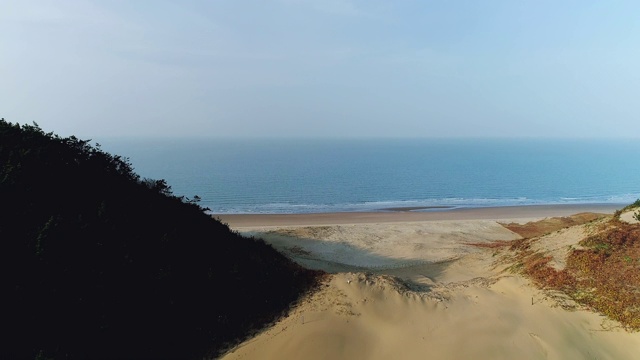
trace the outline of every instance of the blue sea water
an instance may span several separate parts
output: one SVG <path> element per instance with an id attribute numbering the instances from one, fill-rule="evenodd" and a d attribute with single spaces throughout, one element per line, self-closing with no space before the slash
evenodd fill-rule
<path id="1" fill-rule="evenodd" d="M 176 195 L 201 196 L 201 205 L 210 208 L 212 213 L 296 213 L 376 210 L 395 207 L 444 206 L 473 207 L 540 204 L 630 203 L 640 197 L 640 142 L 632 140 L 582 140 L 432 139 L 372 140 L 334 139 L 330 140 L 254 139 L 109 139 L 101 142 L 103 149 L 129 158 L 137 172 L 144 177 L 167 180 Z"/>

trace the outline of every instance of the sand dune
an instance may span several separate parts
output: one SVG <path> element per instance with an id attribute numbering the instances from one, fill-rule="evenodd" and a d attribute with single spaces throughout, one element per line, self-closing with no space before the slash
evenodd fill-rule
<path id="1" fill-rule="evenodd" d="M 580 307 L 561 294 L 537 290 L 526 279 L 508 270 L 510 264 L 494 249 L 477 247 L 468 244 L 515 239 L 519 236 L 491 220 L 450 220 L 315 226 L 262 227 L 242 228 L 246 232 L 262 235 L 277 248 L 303 265 L 331 272 L 320 290 L 302 301 L 289 315 L 270 328 L 227 353 L 224 359 L 573 359 L 636 359 L 640 348 L 640 334 L 623 331 L 615 322 Z M 584 226 L 551 233 L 542 242 L 562 267 L 563 249 L 585 231 Z"/>

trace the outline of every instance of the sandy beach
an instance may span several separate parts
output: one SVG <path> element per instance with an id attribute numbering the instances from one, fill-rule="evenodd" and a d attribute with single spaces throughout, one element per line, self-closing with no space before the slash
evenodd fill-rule
<path id="1" fill-rule="evenodd" d="M 477 245 L 522 238 L 502 225 L 587 212 L 610 214 L 622 206 L 608 205 L 535 206 L 427 211 L 422 212 L 399 209 L 384 212 L 287 215 L 226 215 L 218 217 L 234 229 L 248 235 L 260 236 L 280 251 L 302 265 L 329 273 L 320 289 L 297 304 L 289 315 L 227 353 L 224 359 L 579 359 L 635 359 L 640 348 L 640 333 L 627 332 L 617 323 L 580 306 L 562 294 L 538 289 L 528 279 L 509 269 L 512 265 L 497 250 Z M 575 245 L 590 231 L 588 223 L 552 232 L 537 243 L 535 250 L 553 257 L 555 266 L 561 268 L 568 249 Z"/>
<path id="2" fill-rule="evenodd" d="M 414 208 L 396 208 L 372 212 L 348 212 L 308 214 L 214 214 L 213 216 L 235 228 L 263 226 L 277 226 L 325 225 L 371 223 L 408 222 L 439 220 L 494 220 L 517 219 L 531 219 L 547 217 L 566 216 L 582 212 L 611 213 L 627 204 L 581 204 L 577 205 L 538 205 L 473 208 L 433 209 L 429 211 L 419 211 Z"/>

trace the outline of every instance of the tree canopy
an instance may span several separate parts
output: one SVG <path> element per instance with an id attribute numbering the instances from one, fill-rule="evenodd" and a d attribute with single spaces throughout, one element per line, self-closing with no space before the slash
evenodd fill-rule
<path id="1" fill-rule="evenodd" d="M 1 119 L 0 124 L 0 230 L 3 297 L 8 301 L 2 323 L 10 354 L 17 358 L 109 358 L 197 358 L 214 354 L 229 342 L 245 337 L 250 330 L 272 321 L 303 293 L 315 284 L 318 273 L 301 268 L 260 240 L 242 237 L 206 214 L 198 204 L 173 195 L 165 180 L 142 179 L 126 158 L 108 153 L 88 141 L 46 133 L 37 124 L 20 126 Z"/>

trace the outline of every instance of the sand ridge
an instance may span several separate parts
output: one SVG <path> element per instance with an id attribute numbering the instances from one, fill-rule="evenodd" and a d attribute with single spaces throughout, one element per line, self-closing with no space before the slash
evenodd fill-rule
<path id="1" fill-rule="evenodd" d="M 609 324 L 601 316 L 585 310 L 567 311 L 558 306 L 548 295 L 529 286 L 525 280 L 517 276 L 503 276 L 491 279 L 477 278 L 444 286 L 431 292 L 416 292 L 405 288 L 390 277 L 349 273 L 333 274 L 322 289 L 303 302 L 287 317 L 273 327 L 227 354 L 226 359 L 387 359 L 391 358 L 410 359 L 620 359 L 633 359 L 640 344 L 640 338 L 635 334 L 616 329 L 604 331 Z"/>

